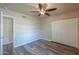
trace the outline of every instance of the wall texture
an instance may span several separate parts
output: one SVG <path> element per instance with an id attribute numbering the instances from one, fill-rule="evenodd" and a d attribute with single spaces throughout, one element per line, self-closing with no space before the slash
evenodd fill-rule
<path id="1" fill-rule="evenodd" d="M 4 10 L 4 14 L 6 15 L 10 15 L 15 17 L 15 32 L 14 30 L 15 34 L 15 40 L 13 40 L 14 42 L 14 47 L 17 47 L 31 42 L 39 39 L 43 39 L 47 40 L 52 41 L 52 25 L 51 25 L 53 21 L 59 20 L 67 18 L 70 18 L 79 17 L 79 11 L 75 11 L 77 12 L 73 11 L 75 12 L 64 13 L 58 16 L 49 17 L 44 19 L 38 19 L 38 18 L 26 15 L 25 14 L 26 18 L 21 17 L 24 15 L 24 14 L 9 10 L 8 9 L 6 13 Z"/>
<path id="2" fill-rule="evenodd" d="M 4 14 L 6 15 L 10 15 L 15 17 L 15 32 L 14 30 L 15 35 L 15 39 L 13 40 L 14 42 L 14 47 L 16 47 L 29 43 L 33 41 L 41 39 L 40 38 L 40 20 L 36 18 L 26 15 L 25 14 L 26 18 L 21 17 L 24 15 L 24 14 L 13 11 L 9 10 L 8 9 L 6 13 L 4 10 Z"/>
<path id="3" fill-rule="evenodd" d="M 51 16 L 47 18 L 43 19 L 41 19 L 41 23 L 42 27 L 41 25 L 42 33 L 41 31 L 42 35 L 42 38 L 46 40 L 52 41 L 52 25 L 51 25 L 53 21 L 61 20 L 62 18 L 62 20 L 72 18 L 76 18 L 77 17 L 78 19 L 79 15 L 79 11 L 75 11 L 73 12 L 63 13 L 57 16 Z"/>

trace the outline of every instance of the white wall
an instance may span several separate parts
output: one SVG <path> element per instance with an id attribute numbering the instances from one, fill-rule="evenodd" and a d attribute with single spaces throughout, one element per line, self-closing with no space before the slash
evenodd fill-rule
<path id="1" fill-rule="evenodd" d="M 53 20 L 54 22 L 56 20 L 54 16 L 54 19 L 53 17 L 49 17 L 51 18 L 41 19 L 41 31 L 42 29 L 41 34 L 41 38 L 46 40 L 51 41 L 52 39 L 52 30 L 51 26 L 52 28 L 51 24 Z"/>
<path id="2" fill-rule="evenodd" d="M 43 33 L 42 38 L 49 41 L 52 41 L 52 25 L 51 25 L 53 21 L 55 21 L 63 19 L 64 20 L 65 19 L 74 18 L 78 18 L 79 16 L 79 11 L 72 11 L 74 12 L 70 12 L 66 13 L 68 12 L 58 15 L 59 16 L 50 16 L 44 19 L 41 19 L 42 28 L 41 26 L 42 32 L 41 31 L 42 35 Z"/>
<path id="3" fill-rule="evenodd" d="M 40 38 L 40 20 L 37 18 L 35 18 L 31 16 L 25 15 L 27 17 L 25 18 L 21 17 L 25 14 L 20 13 L 14 11 L 8 10 L 8 11 L 3 13 L 6 15 L 6 14 L 9 15 L 16 17 L 15 18 L 15 31 L 14 32 L 15 34 L 14 47 L 16 47 L 29 43 L 33 41 L 41 39 Z"/>
<path id="4" fill-rule="evenodd" d="M 79 11 L 75 12 L 65 13 L 58 16 L 49 17 L 44 19 L 39 19 L 35 17 L 33 17 L 26 15 L 26 18 L 21 17 L 24 15 L 24 14 L 9 10 L 3 14 L 7 14 L 15 17 L 15 35 L 14 46 L 17 47 L 31 42 L 39 39 L 45 39 L 51 41 L 52 41 L 52 28 L 51 23 L 56 20 L 59 20 L 65 18 L 79 17 L 78 14 L 79 16 Z"/>

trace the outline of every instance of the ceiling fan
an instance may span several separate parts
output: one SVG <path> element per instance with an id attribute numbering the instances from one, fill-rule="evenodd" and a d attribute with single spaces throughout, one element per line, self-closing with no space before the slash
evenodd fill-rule
<path id="1" fill-rule="evenodd" d="M 30 11 L 36 13 L 36 12 L 39 13 L 38 16 L 42 15 L 46 15 L 49 16 L 51 15 L 47 12 L 54 11 L 58 8 L 56 8 L 46 9 L 48 7 L 47 4 L 45 9 L 43 6 L 43 4 L 39 3 L 38 5 L 39 11 Z"/>

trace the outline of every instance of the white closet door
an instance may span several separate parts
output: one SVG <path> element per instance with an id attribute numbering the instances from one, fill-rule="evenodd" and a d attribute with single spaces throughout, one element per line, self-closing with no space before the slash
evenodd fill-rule
<path id="1" fill-rule="evenodd" d="M 79 48 L 78 47 L 78 18 L 71 18 L 73 19 L 68 19 L 56 21 L 52 23 L 52 37 L 53 39 L 51 40 L 64 44 L 69 45 L 75 47 Z"/>

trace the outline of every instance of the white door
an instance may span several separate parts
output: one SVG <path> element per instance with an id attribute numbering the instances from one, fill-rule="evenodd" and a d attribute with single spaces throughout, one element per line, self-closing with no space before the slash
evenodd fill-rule
<path id="1" fill-rule="evenodd" d="M 68 45 L 74 47 L 78 48 L 78 35 L 79 37 L 78 32 L 78 18 L 71 18 L 73 19 L 68 19 L 56 21 L 55 20 L 52 24 L 52 37 L 53 39 L 52 40 L 56 42 L 57 42 Z"/>
<path id="2" fill-rule="evenodd" d="M 3 36 L 4 38 L 3 43 L 4 45 L 9 44 L 13 42 L 13 20 L 11 18 L 5 17 L 3 19 Z"/>
<path id="3" fill-rule="evenodd" d="M 12 44 L 13 46 L 13 19 L 8 17 L 3 17 L 3 54 L 10 52 L 6 49 L 10 49 L 9 50 L 13 48 Z M 8 48 L 8 46 L 9 46 L 9 47 Z"/>

